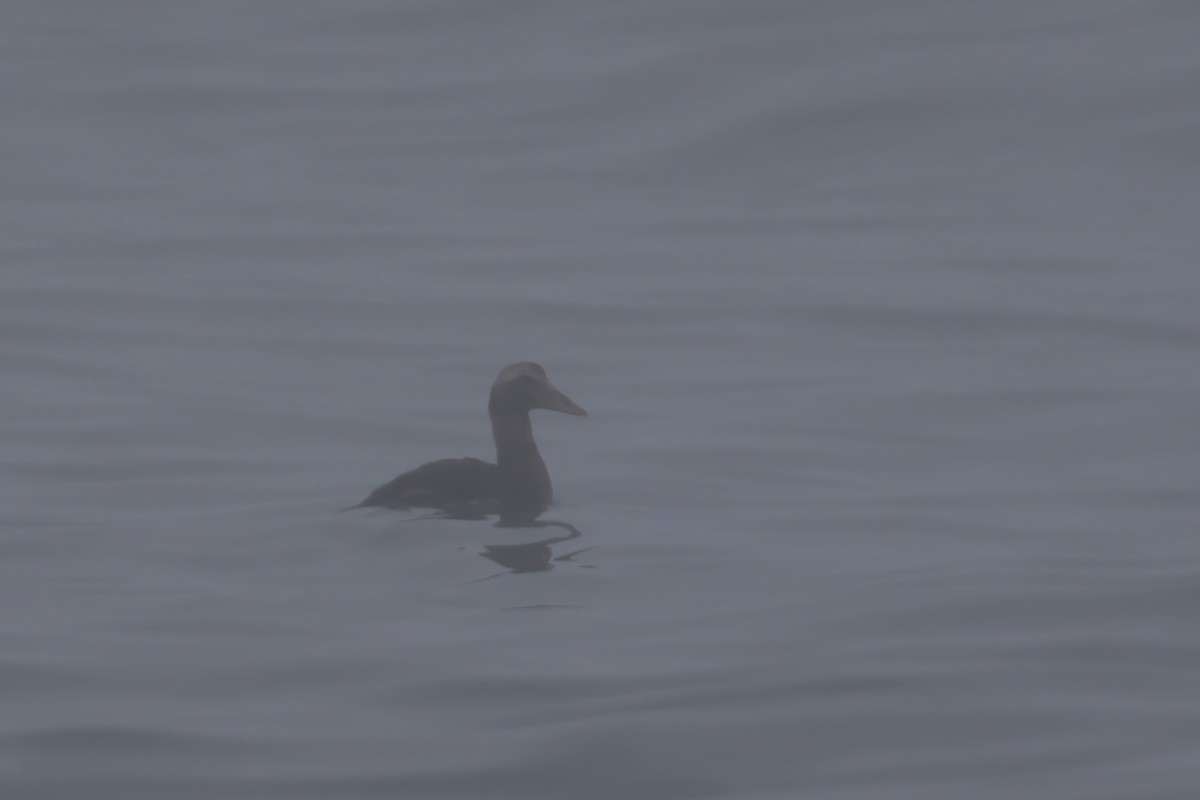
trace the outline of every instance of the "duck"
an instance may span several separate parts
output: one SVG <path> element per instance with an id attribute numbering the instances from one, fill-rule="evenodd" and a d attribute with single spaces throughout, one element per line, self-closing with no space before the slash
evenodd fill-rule
<path id="1" fill-rule="evenodd" d="M 535 362 L 524 361 L 509 365 L 500 370 L 490 390 L 488 409 L 496 451 L 496 463 L 470 457 L 438 459 L 421 465 L 400 475 L 370 492 L 364 500 L 352 508 L 375 507 L 404 510 L 435 509 L 440 517 L 463 519 L 481 519 L 491 515 L 499 516 L 498 526 L 531 526 L 553 501 L 552 481 L 533 437 L 530 411 L 544 409 L 586 418 L 589 413 L 562 392 L 550 381 L 544 368 Z"/>

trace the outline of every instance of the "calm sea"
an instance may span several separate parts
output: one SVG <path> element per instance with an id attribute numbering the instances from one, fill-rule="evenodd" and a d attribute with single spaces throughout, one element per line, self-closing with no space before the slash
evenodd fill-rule
<path id="1" fill-rule="evenodd" d="M 1200 61 L 1200 4 L 1167 0 L 605 2 L 16 0 L 0 11 L 0 741 L 0 795 L 6 800 L 688 799 L 773 800 L 1192 800 L 1200 795 Z M 479 555 L 484 545 L 531 543 L 546 533 L 342 508 L 401 471 L 438 456 L 492 456 L 486 393 L 500 366 L 535 359 L 591 418 L 537 412 L 534 427 L 557 488 L 551 517 L 575 524 L 584 536 L 554 546 L 553 570 L 513 574 Z"/>

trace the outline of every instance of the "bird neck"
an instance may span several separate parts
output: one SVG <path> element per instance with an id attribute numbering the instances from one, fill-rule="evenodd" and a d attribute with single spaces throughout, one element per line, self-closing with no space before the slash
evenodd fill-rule
<path id="1" fill-rule="evenodd" d="M 512 524 L 524 524 L 533 520 L 545 510 L 552 501 L 553 492 L 550 477 L 533 438 L 529 411 L 514 412 L 492 409 L 490 413 L 497 454 L 498 470 L 496 488 L 500 505 L 499 511 L 501 522 Z"/>
<path id="2" fill-rule="evenodd" d="M 502 470 L 519 469 L 540 463 L 544 469 L 540 455 L 532 434 L 532 427 L 529 412 L 525 411 L 512 412 L 502 411 L 491 411 L 491 416 L 493 435 L 497 452 L 497 465 Z"/>

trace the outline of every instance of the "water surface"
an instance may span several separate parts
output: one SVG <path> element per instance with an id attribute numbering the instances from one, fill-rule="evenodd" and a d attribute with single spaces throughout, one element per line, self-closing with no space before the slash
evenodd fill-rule
<path id="1" fill-rule="evenodd" d="M 1200 784 L 1200 643 L 1190 611 L 1200 597 L 1197 243 L 1200 13 L 1184 3 L 1113 0 L 1010 4 L 697 2 L 579 4 L 442 2 L 83 3 L 9 4 L 1 14 L 2 157 L 0 503 L 0 785 L 6 798 L 888 798 L 1189 799 Z M 491 454 L 485 395 L 500 366 L 533 358 L 592 418 L 537 413 L 534 425 L 558 493 L 551 513 L 585 532 L 556 551 L 593 547 L 547 572 L 503 575 L 479 550 L 542 535 L 382 512 L 336 513 L 400 471 L 435 457 Z"/>

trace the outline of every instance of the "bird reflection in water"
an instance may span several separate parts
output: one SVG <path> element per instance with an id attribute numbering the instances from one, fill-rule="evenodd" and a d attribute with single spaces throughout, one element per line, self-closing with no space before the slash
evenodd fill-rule
<path id="1" fill-rule="evenodd" d="M 552 520 L 540 520 L 523 527 L 557 527 L 568 531 L 563 534 L 528 543 L 493 545 L 484 545 L 484 551 L 478 554 L 506 568 L 512 573 L 522 573 L 548 571 L 553 568 L 553 562 L 570 561 L 577 555 L 593 548 L 585 547 L 554 558 L 551 545 L 581 537 L 583 533 L 569 523 Z M 508 573 L 497 573 L 482 580 Z"/>

